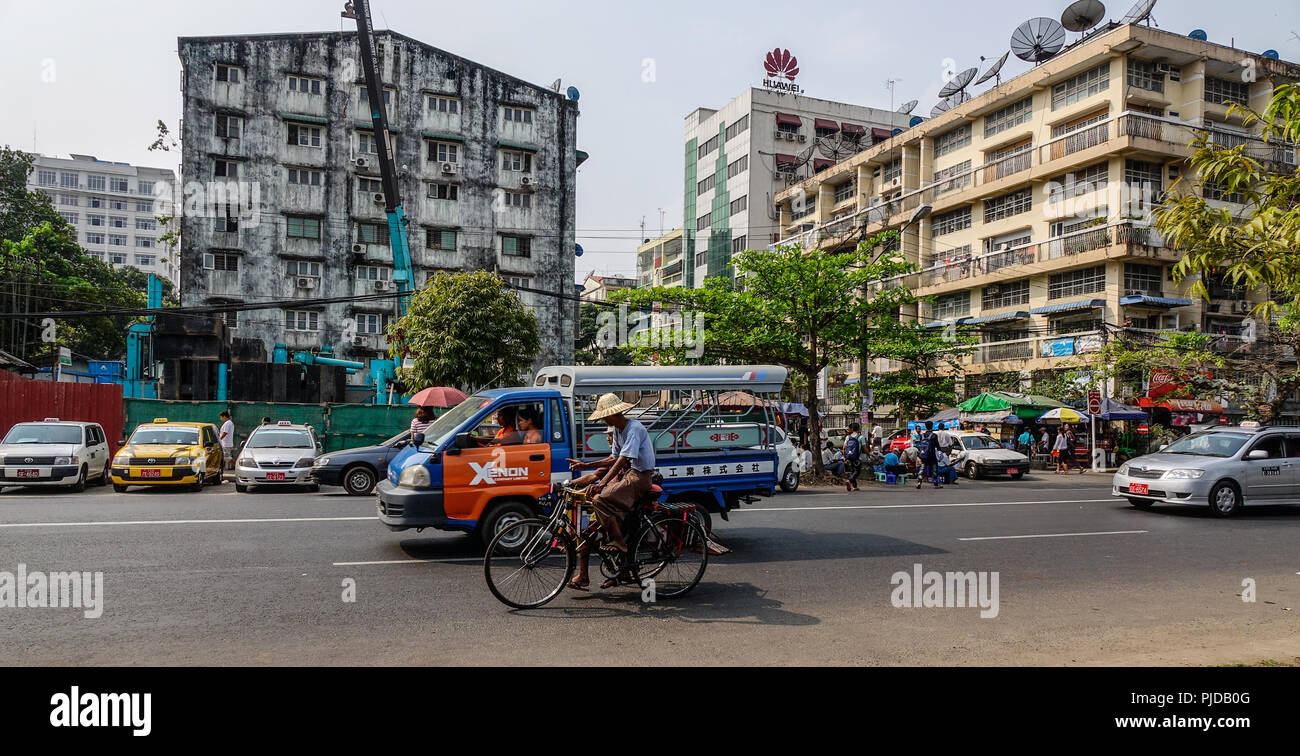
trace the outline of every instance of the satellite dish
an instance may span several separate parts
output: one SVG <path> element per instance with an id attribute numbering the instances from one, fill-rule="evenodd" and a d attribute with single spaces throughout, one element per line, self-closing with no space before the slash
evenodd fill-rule
<path id="1" fill-rule="evenodd" d="M 575 87 L 569 86 L 566 93 L 568 99 L 576 102 L 579 100 L 580 96 L 579 90 Z"/>
<path id="2" fill-rule="evenodd" d="M 932 108 L 930 115 L 931 119 L 969 100 L 970 96 L 963 91 L 946 98 L 942 100 Z"/>
<path id="3" fill-rule="evenodd" d="M 1268 49 L 1263 52 L 1262 56 L 1266 58 L 1279 59 L 1279 52 L 1273 49 Z"/>
<path id="4" fill-rule="evenodd" d="M 1138 0 L 1130 10 L 1128 14 L 1122 19 L 1121 23 L 1126 24 L 1136 24 L 1148 19 L 1157 0 Z"/>
<path id="5" fill-rule="evenodd" d="M 1077 0 L 1066 8 L 1061 17 L 1061 25 L 1067 30 L 1077 32 L 1085 32 L 1097 25 L 1105 16 L 1105 5 L 1099 0 Z"/>
<path id="6" fill-rule="evenodd" d="M 891 136 L 896 136 L 902 133 L 903 129 L 900 128 L 896 128 L 892 130 Z"/>
<path id="7" fill-rule="evenodd" d="M 918 105 L 920 100 L 913 100 L 906 103 L 895 112 L 903 114 L 910 114 Z"/>
<path id="8" fill-rule="evenodd" d="M 951 96 L 965 89 L 978 73 L 978 68 L 969 68 L 959 73 L 942 88 L 938 92 L 939 97 L 944 98 Z"/>
<path id="9" fill-rule="evenodd" d="M 918 116 L 912 116 L 909 122 L 909 127 L 914 127 L 919 125 L 925 121 L 921 116 L 917 115 Z"/>
<path id="10" fill-rule="evenodd" d="M 977 86 L 998 75 L 1000 82 L 1000 71 L 1008 58 L 1010 53 L 1006 52 L 973 84 Z"/>
<path id="11" fill-rule="evenodd" d="M 1195 29 L 1187 35 L 1192 39 L 1200 41 L 1208 41 L 1208 36 L 1207 32 L 1201 29 Z"/>
<path id="12" fill-rule="evenodd" d="M 580 257 L 584 254 L 584 250 L 581 244 L 575 244 L 575 256 Z"/>
<path id="13" fill-rule="evenodd" d="M 1062 49 L 1065 39 L 1065 30 L 1058 22 L 1049 18 L 1039 17 L 1028 20 L 1016 28 L 1010 40 L 1011 51 L 1020 59 L 1035 63 L 1040 63 L 1053 57 Z"/>

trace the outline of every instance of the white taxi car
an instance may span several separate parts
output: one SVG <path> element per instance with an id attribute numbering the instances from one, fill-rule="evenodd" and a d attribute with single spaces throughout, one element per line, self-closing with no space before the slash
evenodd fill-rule
<path id="1" fill-rule="evenodd" d="M 102 427 L 98 423 L 62 421 L 58 418 L 48 418 L 40 422 L 27 422 L 15 424 L 0 442 L 0 487 L 25 486 L 66 486 L 78 492 L 83 490 L 88 480 L 104 486 L 108 481 L 111 462 L 108 444 Z"/>
<path id="2" fill-rule="evenodd" d="M 313 491 L 319 491 L 319 486 L 314 477 L 314 461 L 324 451 L 311 426 L 295 424 L 288 421 L 281 421 L 274 425 L 262 425 L 253 430 L 237 457 L 235 474 L 237 492 L 246 492 L 251 486 L 307 486 Z"/>

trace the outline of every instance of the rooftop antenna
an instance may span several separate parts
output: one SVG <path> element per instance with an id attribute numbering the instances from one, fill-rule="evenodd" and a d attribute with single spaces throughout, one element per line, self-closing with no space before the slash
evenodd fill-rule
<path id="1" fill-rule="evenodd" d="M 1084 33 L 1095 27 L 1105 16 L 1105 5 L 1099 0 L 1077 0 L 1066 8 L 1061 17 L 1061 26 L 1070 31 Z"/>
<path id="2" fill-rule="evenodd" d="M 1151 14 L 1157 0 L 1138 0 L 1121 22 L 1123 24 L 1137 24 L 1143 21 L 1148 21 L 1148 25 L 1159 25 Z"/>
<path id="3" fill-rule="evenodd" d="M 947 98 L 956 94 L 962 91 L 968 86 L 978 73 L 978 68 L 973 67 L 960 72 L 943 87 L 942 87 L 938 93 L 939 98 Z"/>
<path id="4" fill-rule="evenodd" d="M 997 85 L 1000 85 L 1000 71 L 1008 58 L 1010 53 L 1006 52 L 978 79 L 972 85 L 977 86 L 986 82 L 991 78 L 997 77 Z M 980 59 L 983 60 L 983 55 Z"/>
<path id="5" fill-rule="evenodd" d="M 1053 19 L 1042 17 L 1036 17 L 1028 20 L 1016 28 L 1010 40 L 1011 52 L 1021 59 L 1037 65 L 1055 56 L 1062 49 L 1065 39 L 1065 31 L 1061 24 Z"/>
<path id="6" fill-rule="evenodd" d="M 885 88 L 889 90 L 891 97 L 890 110 L 894 111 L 894 103 L 895 85 L 903 80 L 896 78 L 886 79 L 884 83 Z"/>
<path id="7" fill-rule="evenodd" d="M 552 83 L 551 87 L 552 91 L 559 93 L 561 86 L 561 80 L 562 79 L 558 78 Z"/>

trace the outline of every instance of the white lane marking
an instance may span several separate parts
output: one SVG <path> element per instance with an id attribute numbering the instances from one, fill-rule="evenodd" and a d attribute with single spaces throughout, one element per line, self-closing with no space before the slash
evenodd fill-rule
<path id="1" fill-rule="evenodd" d="M 1033 501 L 981 502 L 928 504 L 851 505 L 808 507 L 759 507 L 734 509 L 733 512 L 801 511 L 853 509 L 899 509 L 958 507 L 973 507 L 1023 504 L 1028 505 L 1090 503 L 1111 502 L 1113 498 L 1105 499 L 1073 500 Z"/>
<path id="2" fill-rule="evenodd" d="M 386 560 L 374 561 L 339 562 L 332 563 L 333 566 L 338 567 L 385 565 L 408 564 L 443 563 L 456 562 L 483 562 L 483 557 L 469 557 L 465 558 L 423 559 Z"/>
<path id="3" fill-rule="evenodd" d="M 975 541 L 1021 539 L 1085 536 L 1117 535 L 1124 534 L 1144 534 L 1150 532 L 1145 530 L 1129 530 L 1124 531 L 1083 532 L 1069 533 L 1043 534 L 999 536 L 958 538 L 959 541 Z"/>
<path id="4" fill-rule="evenodd" d="M 378 521 L 375 516 L 357 517 L 324 517 L 276 518 L 216 519 L 179 520 L 103 521 L 24 523 L 0 523 L 0 528 L 51 527 L 92 526 L 149 525 L 233 524 L 264 523 L 315 522 L 353 521 Z"/>

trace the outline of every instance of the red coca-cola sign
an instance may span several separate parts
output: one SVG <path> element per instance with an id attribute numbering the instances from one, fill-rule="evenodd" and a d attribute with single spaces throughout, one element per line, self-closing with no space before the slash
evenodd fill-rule
<path id="1" fill-rule="evenodd" d="M 1170 371 L 1162 369 L 1154 369 L 1150 376 L 1148 386 L 1148 396 L 1152 398 L 1158 397 L 1171 392 L 1177 387 L 1175 383 L 1175 377 Z"/>

